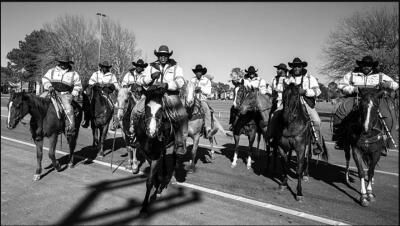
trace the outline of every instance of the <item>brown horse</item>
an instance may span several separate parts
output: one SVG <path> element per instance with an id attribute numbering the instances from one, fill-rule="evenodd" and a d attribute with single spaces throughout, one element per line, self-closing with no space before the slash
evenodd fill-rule
<path id="1" fill-rule="evenodd" d="M 91 126 L 93 138 L 93 147 L 95 147 L 98 152 L 98 157 L 103 158 L 104 156 L 104 141 L 107 135 L 108 127 L 114 111 L 114 107 L 110 99 L 109 94 L 105 88 L 98 84 L 95 85 L 87 89 L 88 94 L 90 101 L 90 110 Z"/>
<path id="2" fill-rule="evenodd" d="M 281 157 L 283 172 L 283 178 L 280 187 L 282 191 L 288 186 L 287 181 L 287 174 L 289 166 L 289 162 L 288 155 L 290 155 L 293 149 L 296 153 L 297 159 L 297 173 L 298 179 L 296 200 L 301 202 L 303 200 L 303 196 L 301 182 L 303 178 L 303 172 L 304 168 L 308 169 L 305 165 L 309 156 L 311 156 L 309 153 L 311 149 L 311 138 L 310 121 L 305 108 L 303 105 L 300 93 L 299 94 L 300 85 L 296 85 L 292 83 L 285 87 L 282 97 L 283 109 L 278 128 L 274 128 L 274 140 L 272 145 L 275 149 L 277 148 Z M 322 153 L 322 158 L 327 161 L 328 155 L 325 145 L 324 144 L 324 150 Z"/>
<path id="3" fill-rule="evenodd" d="M 375 167 L 379 160 L 381 155 L 381 151 L 384 145 L 384 132 L 383 125 L 379 117 L 379 100 L 385 93 L 385 91 L 378 91 L 375 89 L 365 88 L 367 89 L 360 89 L 360 98 L 357 102 L 355 109 L 344 119 L 342 123 L 346 132 L 345 136 L 342 138 L 343 140 L 346 162 L 346 182 L 349 183 L 349 172 L 350 150 L 352 150 L 353 158 L 358 170 L 358 174 L 361 181 L 361 189 L 360 204 L 363 206 L 368 206 L 371 202 L 375 201 L 375 196 L 372 192 L 372 187 Z M 363 167 L 363 161 L 368 168 L 368 173 L 367 188 L 366 185 L 365 173 Z"/>
<path id="4" fill-rule="evenodd" d="M 195 164 L 198 146 L 199 146 L 200 137 L 204 134 L 205 127 L 204 114 L 201 109 L 200 98 L 195 92 L 195 84 L 189 82 L 184 86 L 180 95 L 184 100 L 185 106 L 189 116 L 188 132 L 188 136 L 192 138 L 193 142 L 192 154 L 192 158 L 190 161 L 190 166 L 187 173 L 191 173 L 195 172 Z M 213 114 L 211 114 L 212 125 L 213 124 L 217 126 L 219 130 L 226 133 Z M 208 139 L 211 145 L 209 153 L 211 157 L 211 159 L 215 159 L 215 152 L 213 148 L 213 136 Z"/>
<path id="5" fill-rule="evenodd" d="M 35 95 L 22 92 L 23 93 L 13 93 L 10 97 L 8 105 L 8 112 L 7 129 L 14 129 L 17 125 L 27 114 L 31 114 L 30 127 L 30 131 L 36 146 L 37 154 L 37 168 L 33 178 L 34 181 L 40 180 L 41 176 L 42 168 L 41 164 L 43 152 L 43 138 L 48 136 L 49 142 L 49 158 L 51 159 L 53 167 L 58 171 L 61 171 L 61 166 L 55 156 L 55 150 L 59 133 L 63 133 L 66 135 L 70 151 L 68 167 L 73 168 L 74 156 L 74 150 L 76 146 L 76 142 L 82 117 L 82 109 L 75 101 L 71 102 L 74 109 L 75 119 L 75 130 L 73 134 L 66 133 L 66 124 L 64 119 L 59 119 L 54 106 L 49 98 L 43 98 Z M 57 95 L 55 92 L 50 95 Z"/>

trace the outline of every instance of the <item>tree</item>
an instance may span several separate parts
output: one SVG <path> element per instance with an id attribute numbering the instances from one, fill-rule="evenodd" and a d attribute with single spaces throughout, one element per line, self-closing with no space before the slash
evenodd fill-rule
<path id="1" fill-rule="evenodd" d="M 78 72 L 84 84 L 89 79 L 91 75 L 97 68 L 98 61 L 97 54 L 98 43 L 95 38 L 95 28 L 92 22 L 85 20 L 83 16 L 71 15 L 67 15 L 58 17 L 53 23 L 44 24 L 44 28 L 49 34 L 48 39 L 49 53 L 44 61 L 54 62 L 54 59 L 59 56 L 65 54 L 71 55 L 74 61 L 74 70 Z"/>
<path id="2" fill-rule="evenodd" d="M 7 55 L 7 59 L 12 63 L 8 65 L 9 69 L 15 72 L 21 72 L 17 74 L 19 79 L 23 81 L 39 81 L 42 75 L 41 64 L 42 55 L 46 53 L 45 45 L 46 47 L 46 42 L 47 32 L 43 30 L 34 31 L 30 34 L 26 36 L 24 41 L 19 41 L 19 48 L 15 48 L 10 51 Z"/>
<path id="3" fill-rule="evenodd" d="M 331 33 L 328 40 L 327 45 L 323 50 L 323 54 L 326 59 L 326 63 L 322 68 L 321 73 L 326 75 L 335 79 L 341 78 L 345 74 L 354 69 L 356 61 L 367 55 L 371 55 L 380 62 L 379 66 L 381 71 L 398 81 L 399 69 L 399 15 L 397 7 L 390 10 L 384 8 L 382 9 L 376 9 L 368 13 L 363 13 L 357 12 L 352 16 L 341 21 L 337 30 Z"/>
<path id="4" fill-rule="evenodd" d="M 127 29 L 122 28 L 120 24 L 108 19 L 106 19 L 103 24 L 102 33 L 102 58 L 107 59 L 112 62 L 114 72 L 118 75 L 120 75 L 129 70 L 132 66 L 132 61 L 138 58 L 141 54 L 141 50 L 137 50 L 136 38 L 133 32 L 131 32 Z"/>

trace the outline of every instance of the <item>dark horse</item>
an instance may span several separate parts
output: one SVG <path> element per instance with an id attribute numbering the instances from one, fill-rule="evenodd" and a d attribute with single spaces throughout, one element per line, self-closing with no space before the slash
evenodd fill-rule
<path id="1" fill-rule="evenodd" d="M 145 116 L 134 127 L 137 138 L 145 156 L 150 165 L 150 171 L 146 183 L 146 194 L 142 205 L 141 214 L 147 214 L 149 209 L 149 203 L 155 199 L 169 183 L 175 170 L 176 156 L 174 149 L 174 131 L 169 114 L 171 113 L 168 109 L 168 100 L 164 97 L 165 89 L 156 84 L 152 84 L 145 92 L 146 97 L 145 106 Z M 149 195 L 153 193 L 151 197 Z"/>
<path id="2" fill-rule="evenodd" d="M 66 133 L 66 125 L 64 118 L 60 119 L 58 117 L 54 106 L 49 98 L 43 98 L 35 95 L 22 92 L 23 93 L 13 93 L 10 98 L 8 105 L 8 117 L 7 128 L 14 129 L 17 125 L 27 114 L 31 114 L 30 126 L 30 130 L 33 139 L 36 145 L 37 155 L 37 168 L 33 178 L 35 181 L 40 180 L 41 176 L 42 168 L 41 164 L 43 152 L 43 137 L 49 137 L 49 157 L 52 161 L 52 165 L 57 171 L 61 171 L 61 167 L 55 156 L 55 150 L 58 138 L 58 134 L 62 133 L 66 134 L 67 139 L 70 151 L 68 167 L 73 168 L 74 157 L 73 153 L 76 146 L 76 142 L 82 117 L 82 108 L 74 101 L 71 102 L 74 109 L 75 119 L 75 131 L 71 134 Z M 57 95 L 53 93 L 52 95 Z"/>
<path id="3" fill-rule="evenodd" d="M 91 126 L 93 137 L 93 145 L 96 149 L 100 158 L 104 157 L 104 151 L 103 146 L 105 138 L 106 138 L 110 120 L 111 120 L 114 111 L 114 107 L 111 100 L 109 96 L 110 90 L 107 88 L 97 84 L 96 84 L 89 88 L 87 90 L 90 101 L 90 110 L 89 108 L 90 116 Z"/>
<path id="4" fill-rule="evenodd" d="M 346 161 L 346 180 L 349 184 L 349 172 L 350 150 L 351 148 L 354 161 L 358 170 L 358 174 L 361 181 L 361 189 L 360 204 L 363 206 L 368 206 L 370 202 L 375 201 L 375 196 L 372 192 L 372 187 L 375 167 L 379 160 L 381 151 L 384 145 L 384 131 L 382 123 L 379 117 L 379 100 L 386 92 L 382 90 L 378 92 L 376 89 L 366 88 L 364 89 L 360 89 L 360 100 L 358 100 L 352 112 L 343 120 L 342 124 L 346 133 L 343 137 L 343 141 Z M 365 175 L 362 162 L 364 162 L 368 168 L 368 183 L 366 188 Z"/>
<path id="5" fill-rule="evenodd" d="M 234 107 L 236 110 L 236 114 L 237 114 L 235 122 L 233 122 L 233 134 L 235 142 L 235 150 L 234 155 L 231 166 L 232 168 L 236 167 L 237 163 L 237 159 L 240 136 L 241 134 L 245 134 L 248 138 L 249 142 L 249 153 L 247 161 L 247 169 L 251 168 L 251 155 L 253 148 L 253 144 L 256 136 L 258 133 L 258 141 L 257 150 L 259 147 L 260 139 L 263 134 L 265 139 L 266 135 L 266 124 L 264 118 L 268 118 L 270 108 L 272 104 L 269 97 L 264 98 L 260 98 L 259 94 L 261 95 L 257 89 L 253 89 L 247 90 L 243 84 L 243 80 L 239 85 L 235 87 Z"/>
<path id="6" fill-rule="evenodd" d="M 302 102 L 300 92 L 299 94 L 300 85 L 296 85 L 292 83 L 286 86 L 282 95 L 283 107 L 280 126 L 279 128 L 274 128 L 274 136 L 273 147 L 278 149 L 278 151 L 281 156 L 283 175 L 282 181 L 280 187 L 283 191 L 287 186 L 287 174 L 289 166 L 289 161 L 288 157 L 293 149 L 296 153 L 297 159 L 297 173 L 298 179 L 296 201 L 302 201 L 303 197 L 301 184 L 304 168 L 308 169 L 307 159 L 312 155 L 310 154 L 311 148 L 311 122 L 306 111 L 305 107 Z M 322 153 L 322 158 L 327 161 L 328 155 L 325 145 L 324 144 L 324 150 Z M 307 176 L 308 172 L 306 172 Z"/>

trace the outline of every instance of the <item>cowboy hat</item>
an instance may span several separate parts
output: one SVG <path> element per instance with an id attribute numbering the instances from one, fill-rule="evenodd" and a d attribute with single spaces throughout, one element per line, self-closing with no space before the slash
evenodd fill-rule
<path id="1" fill-rule="evenodd" d="M 196 72 L 200 72 L 199 71 L 203 74 L 202 75 L 206 74 L 207 70 L 207 68 L 202 66 L 203 65 L 200 64 L 196 65 L 195 69 L 192 69 L 192 70 L 196 75 Z"/>
<path id="2" fill-rule="evenodd" d="M 297 56 L 296 58 L 294 58 L 292 63 L 288 62 L 289 67 L 293 68 L 294 67 L 297 65 L 299 65 L 303 67 L 307 67 L 308 63 L 299 59 Z"/>
<path id="3" fill-rule="evenodd" d="M 257 73 L 255 72 L 259 71 L 255 69 L 254 66 L 250 66 L 247 70 L 244 71 L 248 74 L 256 74 L 257 76 Z"/>
<path id="4" fill-rule="evenodd" d="M 141 59 L 138 59 L 136 63 L 134 62 L 131 63 L 136 67 L 146 68 L 148 65 L 147 63 L 143 63 L 145 62 Z"/>
<path id="5" fill-rule="evenodd" d="M 61 57 L 56 58 L 56 61 L 63 63 L 74 64 L 74 62 L 72 60 L 71 56 L 67 55 L 62 55 L 64 56 L 59 56 Z"/>
<path id="6" fill-rule="evenodd" d="M 101 63 L 99 63 L 100 68 L 101 67 L 105 67 L 109 68 L 112 67 L 111 63 L 110 65 L 108 61 L 104 61 Z"/>
<path id="7" fill-rule="evenodd" d="M 164 45 L 161 45 L 158 50 L 159 51 L 154 50 L 154 53 L 157 57 L 162 54 L 166 54 L 170 56 L 173 54 L 173 51 L 169 52 L 169 50 L 168 46 Z"/>
<path id="8" fill-rule="evenodd" d="M 286 65 L 287 64 L 282 63 L 273 67 L 275 67 L 275 68 L 284 70 L 286 73 L 288 70 L 288 69 Z"/>
<path id="9" fill-rule="evenodd" d="M 357 65 L 361 67 L 364 66 L 370 66 L 374 67 L 378 66 L 379 62 L 377 61 L 373 61 L 373 60 L 372 56 L 367 55 L 369 56 L 364 56 L 361 61 L 357 60 L 356 61 Z"/>

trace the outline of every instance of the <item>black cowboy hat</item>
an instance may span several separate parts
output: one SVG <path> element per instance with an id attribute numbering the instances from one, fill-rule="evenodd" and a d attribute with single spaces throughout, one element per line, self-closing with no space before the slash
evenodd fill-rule
<path id="1" fill-rule="evenodd" d="M 250 66 L 247 70 L 244 71 L 248 74 L 256 74 L 257 76 L 257 73 L 255 72 L 259 71 L 255 69 L 254 66 Z"/>
<path id="2" fill-rule="evenodd" d="M 197 65 L 196 65 L 195 69 L 193 69 L 191 70 L 195 73 L 200 71 L 201 73 L 202 71 L 202 75 L 206 74 L 207 70 L 207 68 L 202 66 L 203 65 L 199 64 Z"/>
<path id="3" fill-rule="evenodd" d="M 288 62 L 289 67 L 293 68 L 294 67 L 298 65 L 302 66 L 303 67 L 307 67 L 308 63 L 299 59 L 297 56 L 296 58 L 294 58 L 292 63 L 290 62 Z"/>
<path id="4" fill-rule="evenodd" d="M 104 61 L 101 63 L 99 63 L 99 66 L 102 67 L 111 68 L 112 66 L 108 61 Z"/>
<path id="5" fill-rule="evenodd" d="M 161 54 L 166 54 L 170 56 L 173 54 L 173 51 L 169 52 L 169 50 L 168 46 L 164 45 L 161 45 L 158 50 L 159 51 L 154 50 L 154 54 L 158 57 Z"/>
<path id="6" fill-rule="evenodd" d="M 148 65 L 147 63 L 143 63 L 145 62 L 141 59 L 138 59 L 136 63 L 134 62 L 131 63 L 136 67 L 146 68 Z"/>
<path id="7" fill-rule="evenodd" d="M 377 61 L 373 61 L 373 60 L 372 56 L 367 55 L 369 56 L 364 56 L 361 61 L 357 60 L 356 61 L 357 65 L 361 67 L 364 66 L 370 66 L 374 67 L 378 66 L 379 62 Z"/>
<path id="8" fill-rule="evenodd" d="M 282 63 L 273 67 L 275 67 L 275 68 L 284 70 L 286 73 L 288 70 L 288 69 L 286 65 L 287 64 Z"/>
<path id="9" fill-rule="evenodd" d="M 72 57 L 68 55 L 62 55 L 64 56 L 59 56 L 61 57 L 56 58 L 56 61 L 63 63 L 74 64 L 73 60 L 72 62 Z"/>

